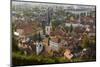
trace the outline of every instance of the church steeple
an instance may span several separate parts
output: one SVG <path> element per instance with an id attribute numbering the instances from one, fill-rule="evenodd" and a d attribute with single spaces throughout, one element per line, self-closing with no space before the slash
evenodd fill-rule
<path id="1" fill-rule="evenodd" d="M 48 6 L 47 13 L 47 24 L 49 27 L 51 20 L 50 22 L 52 13 L 52 8 L 49 8 Z"/>

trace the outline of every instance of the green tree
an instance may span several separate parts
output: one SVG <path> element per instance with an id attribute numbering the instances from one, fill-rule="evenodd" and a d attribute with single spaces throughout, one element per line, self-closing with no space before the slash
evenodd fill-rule
<path id="1" fill-rule="evenodd" d="M 71 23 L 70 28 L 70 34 L 73 30 L 73 25 Z"/>
<path id="2" fill-rule="evenodd" d="M 83 48 L 87 48 L 89 45 L 89 38 L 87 34 L 84 34 L 84 36 L 82 42 L 82 46 Z"/>
<path id="3" fill-rule="evenodd" d="M 18 39 L 17 41 L 15 34 L 14 36 L 14 32 L 16 31 L 16 26 L 13 22 L 12 24 L 12 51 L 18 51 L 18 45 L 17 47 L 18 43 Z"/>
<path id="4" fill-rule="evenodd" d="M 42 41 L 41 35 L 39 31 L 38 38 L 39 39 L 37 40 Z"/>
<path id="5" fill-rule="evenodd" d="M 69 28 L 68 26 L 64 26 L 65 31 L 68 32 Z"/>

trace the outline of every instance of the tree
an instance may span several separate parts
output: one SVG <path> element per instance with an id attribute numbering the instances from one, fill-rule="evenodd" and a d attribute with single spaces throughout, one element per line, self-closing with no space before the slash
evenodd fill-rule
<path id="1" fill-rule="evenodd" d="M 70 28 L 70 34 L 73 30 L 73 25 L 71 23 Z"/>
<path id="2" fill-rule="evenodd" d="M 19 50 L 17 44 L 18 46 L 18 39 L 17 41 L 14 35 L 12 35 L 12 51 L 18 51 Z"/>
<path id="3" fill-rule="evenodd" d="M 65 31 L 68 32 L 69 28 L 68 26 L 64 26 Z"/>
<path id="4" fill-rule="evenodd" d="M 56 22 L 54 18 L 52 21 L 51 19 L 52 26 L 52 30 L 55 31 L 56 26 Z"/>
<path id="5" fill-rule="evenodd" d="M 83 48 L 87 48 L 89 45 L 89 39 L 87 34 L 84 34 L 82 42 L 82 46 Z"/>
<path id="6" fill-rule="evenodd" d="M 38 34 L 36 34 L 33 36 L 33 40 L 36 41 L 38 40 Z"/>
<path id="7" fill-rule="evenodd" d="M 18 48 L 17 43 L 18 45 L 18 40 L 17 40 L 15 35 L 14 34 L 15 30 L 16 32 L 16 26 L 13 22 L 12 24 L 12 51 L 18 51 Z"/>
<path id="8" fill-rule="evenodd" d="M 39 31 L 38 38 L 39 39 L 37 40 L 42 41 L 41 35 Z"/>

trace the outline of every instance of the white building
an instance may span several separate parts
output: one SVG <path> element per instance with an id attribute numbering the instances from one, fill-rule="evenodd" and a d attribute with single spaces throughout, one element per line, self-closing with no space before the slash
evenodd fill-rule
<path id="1" fill-rule="evenodd" d="M 46 35 L 50 35 L 51 29 L 52 28 L 51 23 L 49 25 L 48 23 L 45 27 L 45 31 Z"/>
<path id="2" fill-rule="evenodd" d="M 56 51 L 58 51 L 60 47 L 59 45 L 60 44 L 52 41 L 50 41 L 50 46 L 51 50 Z"/>
<path id="3" fill-rule="evenodd" d="M 46 26 L 45 28 L 45 32 L 48 36 L 50 33 L 51 27 L 50 26 Z"/>
<path id="4" fill-rule="evenodd" d="M 65 23 L 65 27 L 66 26 L 70 27 L 71 25 L 72 24 L 73 27 L 80 27 L 78 26 L 83 27 L 83 25 L 81 24 L 76 24 L 72 23 Z"/>
<path id="5" fill-rule="evenodd" d="M 42 42 L 36 42 L 36 54 L 39 55 L 43 49 L 43 45 Z"/>

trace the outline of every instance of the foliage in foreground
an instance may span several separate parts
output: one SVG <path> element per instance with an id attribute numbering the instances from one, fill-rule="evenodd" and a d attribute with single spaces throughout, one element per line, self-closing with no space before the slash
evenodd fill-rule
<path id="1" fill-rule="evenodd" d="M 63 57 L 53 57 L 51 58 L 40 55 L 26 55 L 19 53 L 21 52 L 14 53 L 13 51 L 12 56 L 12 61 L 13 59 L 12 63 L 13 61 L 13 65 L 23 65 L 36 64 L 43 64 L 54 63 L 58 63 L 67 62 L 71 62 Z"/>
<path id="2" fill-rule="evenodd" d="M 41 64 L 48 64 L 59 63 L 63 63 L 67 62 L 65 63 L 74 62 L 80 62 L 89 60 L 90 61 L 95 61 L 95 59 L 89 59 L 91 60 L 87 59 L 88 60 L 78 58 L 74 58 L 71 60 L 69 60 L 63 57 L 47 57 L 40 55 L 34 55 L 36 54 L 32 55 L 25 55 L 20 52 L 15 52 L 17 53 L 13 52 L 12 55 L 12 61 L 14 66 L 17 65 L 28 65 Z"/>

